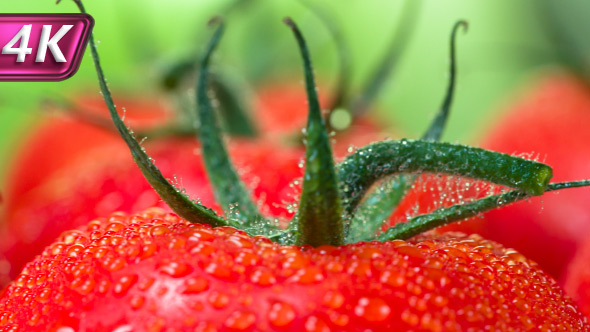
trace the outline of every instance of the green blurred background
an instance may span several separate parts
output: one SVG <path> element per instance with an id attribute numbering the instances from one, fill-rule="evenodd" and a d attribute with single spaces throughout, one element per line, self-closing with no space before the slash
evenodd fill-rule
<path id="1" fill-rule="evenodd" d="M 469 33 L 458 38 L 458 87 L 449 127 L 444 138 L 449 141 L 475 142 L 478 134 L 492 116 L 540 75 L 561 63 L 580 68 L 585 62 L 587 31 L 585 19 L 590 2 L 579 0 L 552 1 L 532 0 L 424 0 L 418 13 L 411 17 L 415 27 L 401 56 L 377 101 L 378 113 L 391 126 L 411 137 L 419 136 L 440 104 L 446 88 L 448 73 L 448 41 L 451 28 L 459 18 L 470 22 Z M 160 76 L 170 65 L 201 49 L 210 32 L 205 25 L 209 18 L 224 11 L 233 1 L 209 0 L 172 0 L 164 1 L 142 0 L 102 0 L 85 2 L 86 8 L 96 21 L 94 31 L 109 82 L 115 96 L 129 93 L 150 95 L 158 90 Z M 319 79 L 330 87 L 336 75 L 337 64 L 334 45 L 324 25 L 299 1 L 245 0 L 227 16 L 228 27 L 216 60 L 242 77 L 254 87 L 271 79 L 302 81 L 299 54 L 291 34 L 281 21 L 284 16 L 292 16 L 308 39 Z M 404 11 L 404 0 L 322 0 L 313 3 L 334 13 L 351 50 L 353 91 L 359 89 L 385 51 Z M 68 97 L 88 91 L 99 93 L 95 73 L 87 51 L 78 73 L 71 79 L 58 83 L 36 82 L 0 82 L 0 173 L 19 148 L 19 144 L 40 116 L 40 102 L 45 98 Z M 27 0 L 0 4 L 1 13 L 28 12 L 32 13 L 77 12 L 75 5 L 67 0 L 58 5 L 49 0 Z"/>

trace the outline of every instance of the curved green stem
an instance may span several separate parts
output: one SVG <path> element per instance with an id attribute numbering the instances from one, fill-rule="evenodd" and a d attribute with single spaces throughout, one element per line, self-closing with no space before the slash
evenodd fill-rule
<path id="1" fill-rule="evenodd" d="M 450 43 L 450 57 L 449 82 L 445 98 L 442 105 L 439 110 L 430 126 L 421 139 L 438 141 L 446 124 L 453 98 L 456 78 L 456 37 L 458 29 L 462 26 L 466 32 L 468 28 L 468 22 L 462 20 L 455 23 L 451 34 Z"/>
<path id="2" fill-rule="evenodd" d="M 164 72 L 161 78 L 161 84 L 164 89 L 169 90 L 176 90 L 186 78 L 193 75 L 198 68 L 198 58 L 197 61 L 193 55 L 184 59 L 174 63 Z M 219 8 L 214 11 L 222 17 L 228 17 L 233 12 L 241 8 L 241 6 L 250 2 L 255 2 L 252 0 L 234 0 L 228 3 L 223 3 Z M 194 44 L 196 45 L 200 45 L 202 30 L 199 23 L 197 36 L 192 37 L 200 41 Z M 192 54 L 196 54 L 198 50 L 193 50 Z"/>
<path id="3" fill-rule="evenodd" d="M 420 172 L 439 173 L 469 177 L 515 188 L 531 195 L 539 195 L 543 193 L 552 175 L 552 171 L 550 167 L 544 164 L 484 149 L 447 143 L 403 139 L 398 141 L 386 141 L 374 143 L 357 150 L 354 154 L 350 155 L 341 163 L 337 165 L 337 172 L 340 183 L 340 189 L 346 220 L 351 216 L 364 195 L 375 181 L 394 174 Z"/>
<path id="4" fill-rule="evenodd" d="M 515 190 L 506 193 L 487 197 L 470 203 L 453 205 L 447 208 L 441 208 L 429 214 L 417 216 L 406 222 L 398 224 L 388 229 L 376 238 L 379 241 L 388 241 L 396 239 L 407 239 L 432 229 L 457 221 L 462 220 L 476 216 L 484 212 L 530 197 L 530 196 L 521 191 Z M 549 184 L 546 189 L 545 192 L 569 188 L 581 187 L 590 185 L 590 180 Z"/>
<path id="5" fill-rule="evenodd" d="M 290 27 L 297 41 L 301 54 L 305 76 L 306 89 L 309 107 L 307 127 L 307 142 L 305 159 L 306 163 L 301 197 L 299 205 L 299 210 L 295 218 L 297 225 L 297 235 L 296 244 L 306 244 L 317 246 L 326 244 L 333 245 L 339 245 L 343 243 L 343 224 L 341 216 L 341 206 L 337 180 L 328 133 L 325 128 L 317 95 L 310 56 L 307 46 L 301 33 L 295 24 L 289 17 L 283 21 Z"/>
<path id="6" fill-rule="evenodd" d="M 250 198 L 250 194 L 239 177 L 231 162 L 218 125 L 215 117 L 215 113 L 207 92 L 210 58 L 220 40 L 224 30 L 224 23 L 216 19 L 218 26 L 212 37 L 200 62 L 200 71 L 196 82 L 197 90 L 197 113 L 199 121 L 198 137 L 201 143 L 206 169 L 217 198 L 226 212 L 231 213 L 237 210 L 237 218 L 241 220 L 247 228 L 257 222 L 262 218 L 256 206 Z"/>
<path id="7" fill-rule="evenodd" d="M 165 178 L 133 136 L 118 114 L 113 100 L 107 85 L 100 62 L 93 34 L 91 34 L 89 44 L 99 81 L 100 88 L 104 99 L 114 123 L 117 129 L 129 148 L 135 161 L 150 184 L 163 200 L 177 213 L 182 217 L 191 222 L 204 224 L 208 224 L 212 226 L 226 226 L 231 224 L 228 221 L 218 216 L 210 209 L 191 200 Z M 80 0 L 74 0 L 81 13 L 86 13 L 84 6 Z"/>

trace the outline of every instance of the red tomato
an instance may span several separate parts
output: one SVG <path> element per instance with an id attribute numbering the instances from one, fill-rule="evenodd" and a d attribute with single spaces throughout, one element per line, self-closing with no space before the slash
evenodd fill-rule
<path id="1" fill-rule="evenodd" d="M 228 227 L 215 228 L 186 222 L 175 215 L 158 209 L 152 209 L 129 216 L 115 214 L 63 234 L 27 267 L 8 287 L 0 301 L 0 331 L 24 329 L 28 331 L 217 331 L 221 332 L 240 331 L 444 331 L 489 330 L 590 331 L 581 314 L 552 278 L 523 256 L 477 236 L 450 235 L 422 237 L 409 241 L 376 242 L 314 248 L 278 245 L 263 237 L 249 237 L 244 232 Z"/>

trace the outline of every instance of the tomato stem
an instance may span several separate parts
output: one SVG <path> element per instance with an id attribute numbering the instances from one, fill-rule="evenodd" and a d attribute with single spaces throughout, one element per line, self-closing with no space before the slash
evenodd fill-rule
<path id="1" fill-rule="evenodd" d="M 219 17 L 213 21 L 218 25 L 200 62 L 200 71 L 196 82 L 197 100 L 197 114 L 199 121 L 198 136 L 201 143 L 206 170 L 218 200 L 226 212 L 226 215 L 231 216 L 235 214 L 236 218 L 243 222 L 245 227 L 249 227 L 263 219 L 255 205 L 250 198 L 250 194 L 234 169 L 221 135 L 221 131 L 217 123 L 214 110 L 208 95 L 209 62 L 213 52 L 217 46 L 223 34 L 224 24 Z"/>
<path id="2" fill-rule="evenodd" d="M 387 176 L 403 173 L 411 173 L 420 172 L 439 173 L 469 177 L 515 188 L 531 195 L 539 195 L 543 193 L 552 175 L 552 169 L 545 164 L 479 148 L 447 143 L 404 139 L 396 141 L 384 141 L 371 144 L 357 150 L 337 166 L 345 218 L 349 219 L 364 195 L 375 182 Z"/>
<path id="3" fill-rule="evenodd" d="M 509 192 L 483 198 L 470 203 L 453 205 L 447 208 L 440 208 L 429 214 L 421 215 L 415 217 L 406 222 L 398 224 L 388 229 L 376 238 L 379 241 L 388 241 L 398 239 L 407 239 L 432 229 L 457 221 L 462 220 L 476 216 L 484 212 L 524 199 L 531 197 L 523 192 L 518 190 L 514 190 Z M 590 186 L 590 180 L 582 180 L 580 181 L 556 183 L 549 184 L 544 192 L 586 186 Z"/>
<path id="4" fill-rule="evenodd" d="M 94 35 L 91 33 L 89 45 L 96 70 L 102 94 L 115 126 L 128 146 L 135 161 L 150 184 L 163 200 L 177 213 L 182 217 L 191 222 L 197 223 L 208 224 L 212 226 L 226 226 L 231 224 L 228 221 L 216 215 L 214 211 L 202 205 L 196 203 L 191 200 L 165 178 L 133 136 L 120 117 L 117 111 L 113 100 L 105 79 L 94 39 Z M 87 13 L 81 1 L 79 0 L 74 0 L 81 13 Z"/>
<path id="5" fill-rule="evenodd" d="M 290 27 L 298 44 L 303 62 L 306 89 L 309 108 L 306 135 L 307 141 L 305 159 L 305 168 L 301 198 L 299 204 L 299 209 L 295 218 L 297 227 L 296 244 L 300 245 L 305 244 L 316 246 L 327 244 L 332 245 L 339 245 L 343 243 L 343 227 L 340 198 L 337 179 L 332 154 L 329 137 L 321 114 L 319 101 L 317 96 L 312 64 L 308 49 L 302 34 L 294 22 L 289 18 L 285 18 L 283 22 Z"/>

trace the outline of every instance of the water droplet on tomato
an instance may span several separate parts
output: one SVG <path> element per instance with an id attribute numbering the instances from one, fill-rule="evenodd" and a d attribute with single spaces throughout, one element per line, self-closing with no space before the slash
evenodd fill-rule
<path id="1" fill-rule="evenodd" d="M 345 299 L 343 295 L 338 291 L 327 291 L 323 298 L 323 304 L 328 307 L 333 309 L 337 309 L 341 307 L 343 304 Z"/>
<path id="2" fill-rule="evenodd" d="M 170 232 L 170 230 L 167 226 L 161 225 L 156 225 L 158 226 L 153 226 L 150 230 L 150 232 L 149 232 L 152 237 L 160 236 Z"/>
<path id="3" fill-rule="evenodd" d="M 222 292 L 216 291 L 214 291 L 210 293 L 208 297 L 208 301 L 213 307 L 217 309 L 221 309 L 225 307 L 229 304 L 230 299 L 228 295 Z"/>
<path id="4" fill-rule="evenodd" d="M 159 272 L 166 275 L 176 278 L 184 277 L 192 272 L 193 268 L 189 265 L 185 263 L 178 262 L 172 261 L 173 262 L 168 262 L 159 266 Z"/>
<path id="5" fill-rule="evenodd" d="M 114 285 L 113 290 L 114 295 L 117 297 L 121 297 L 127 294 L 127 293 L 132 286 L 137 282 L 138 278 L 139 277 L 135 274 L 131 274 L 131 275 L 122 276 Z"/>
<path id="6" fill-rule="evenodd" d="M 319 268 L 315 267 L 307 267 L 297 271 L 297 272 L 291 279 L 291 281 L 301 284 L 310 284 L 317 283 L 325 279 L 323 272 Z"/>
<path id="7" fill-rule="evenodd" d="M 308 332 L 329 332 L 331 331 L 329 327 L 324 321 L 319 318 L 315 316 L 311 316 L 306 320 L 305 325 L 305 331 Z"/>
<path id="8" fill-rule="evenodd" d="M 269 269 L 263 268 L 259 268 L 254 271 L 251 275 L 250 280 L 254 283 L 263 286 L 268 286 L 272 285 L 276 283 L 276 279 L 274 275 Z"/>
<path id="9" fill-rule="evenodd" d="M 64 326 L 57 328 L 56 332 L 76 332 L 74 328 L 67 326 Z"/>
<path id="10" fill-rule="evenodd" d="M 372 298 L 362 297 L 358 302 L 353 312 L 358 316 L 363 318 L 368 321 L 373 322 L 378 322 L 386 320 L 389 316 L 391 312 L 391 308 L 387 305 L 383 299 L 377 298 Z"/>
<path id="11" fill-rule="evenodd" d="M 292 306 L 286 303 L 281 302 L 277 302 L 272 305 L 268 315 L 268 318 L 271 324 L 277 327 L 283 327 L 287 326 L 292 323 L 296 316 L 296 314 Z"/>
<path id="12" fill-rule="evenodd" d="M 227 267 L 216 262 L 211 262 L 206 266 L 205 271 L 211 275 L 224 280 L 231 279 L 233 275 L 233 273 L 230 268 Z"/>
<path id="13" fill-rule="evenodd" d="M 208 289 L 209 285 L 209 282 L 205 279 L 201 277 L 190 277 L 185 280 L 184 285 L 185 289 L 181 292 L 184 294 L 197 294 L 202 292 Z"/>
<path id="14" fill-rule="evenodd" d="M 129 300 L 129 304 L 132 309 L 135 310 L 139 309 L 144 305 L 145 301 L 145 297 L 140 295 L 133 295 Z"/>
<path id="15" fill-rule="evenodd" d="M 256 320 L 256 316 L 250 312 L 242 311 L 235 311 L 227 318 L 225 322 L 225 326 L 231 329 L 239 331 L 243 331 L 247 330 L 254 325 Z"/>

